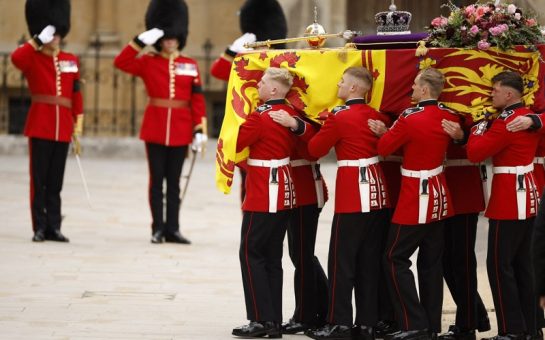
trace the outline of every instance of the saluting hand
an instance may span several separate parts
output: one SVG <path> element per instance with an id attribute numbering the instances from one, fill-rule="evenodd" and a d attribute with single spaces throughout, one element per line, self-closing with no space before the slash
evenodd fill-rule
<path id="1" fill-rule="evenodd" d="M 164 36 L 164 31 L 160 29 L 156 28 L 152 28 L 152 29 L 146 31 L 138 35 L 138 39 L 143 43 L 146 45 L 152 45 L 156 43 L 160 38 Z"/>
<path id="2" fill-rule="evenodd" d="M 285 127 L 293 129 L 296 129 L 298 124 L 297 123 L 296 119 L 287 112 L 288 111 L 283 110 L 280 110 L 276 111 L 270 111 L 269 114 L 272 119 L 277 123 Z"/>
<path id="3" fill-rule="evenodd" d="M 463 140 L 464 138 L 464 133 L 459 123 L 444 119 L 441 122 L 443 130 L 453 139 L 456 140 Z"/>
<path id="4" fill-rule="evenodd" d="M 47 25 L 37 36 L 41 43 L 43 44 L 47 44 L 53 41 L 55 32 L 56 32 L 56 28 L 52 25 Z"/>
<path id="5" fill-rule="evenodd" d="M 526 130 L 530 128 L 532 126 L 533 122 L 531 118 L 523 116 L 519 116 L 514 119 L 506 125 L 506 129 L 511 132 L 516 132 Z"/>
<path id="6" fill-rule="evenodd" d="M 368 125 L 370 129 L 376 136 L 380 137 L 385 134 L 388 130 L 385 125 L 383 121 L 379 120 L 368 119 Z"/>

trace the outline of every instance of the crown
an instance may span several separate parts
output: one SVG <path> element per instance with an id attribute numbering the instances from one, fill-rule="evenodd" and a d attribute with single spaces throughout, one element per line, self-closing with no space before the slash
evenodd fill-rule
<path id="1" fill-rule="evenodd" d="M 380 12 L 375 15 L 375 21 L 377 25 L 377 35 L 389 35 L 410 34 L 409 26 L 412 16 L 411 12 L 403 11 L 397 11 L 397 7 L 394 3 L 394 0 L 392 0 L 392 3 L 389 7 L 389 11 Z"/>

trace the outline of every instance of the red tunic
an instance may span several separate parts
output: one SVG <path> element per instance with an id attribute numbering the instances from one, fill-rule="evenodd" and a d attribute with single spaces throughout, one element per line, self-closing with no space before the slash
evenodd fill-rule
<path id="1" fill-rule="evenodd" d="M 231 55 L 235 52 L 228 54 L 226 50 L 226 53 L 223 53 L 220 57 L 215 60 L 210 69 L 211 75 L 218 79 L 228 82 L 232 65 L 233 57 L 237 54 Z"/>
<path id="2" fill-rule="evenodd" d="M 56 56 L 48 55 L 36 50 L 34 41 L 30 41 L 20 46 L 12 53 L 11 58 L 14 65 L 22 71 L 27 80 L 30 92 L 34 96 L 46 96 L 53 98 L 62 99 L 71 103 L 71 108 L 65 106 L 33 101 L 29 109 L 24 132 L 25 136 L 56 141 L 67 142 L 71 140 L 75 118 L 78 114 L 82 114 L 83 109 L 81 92 L 79 90 L 79 82 L 80 76 L 78 59 L 75 55 L 61 51 Z"/>
<path id="3" fill-rule="evenodd" d="M 200 76 L 196 60 L 180 55 L 171 60 L 159 54 L 149 54 L 138 56 L 140 49 L 135 43 L 129 43 L 114 60 L 115 66 L 125 72 L 142 78 L 149 97 L 161 99 L 170 99 L 187 102 L 185 107 L 169 107 L 148 105 L 145 111 L 140 133 L 140 138 L 147 142 L 169 146 L 177 146 L 191 144 L 194 131 L 203 129 L 203 122 L 206 118 L 205 100 L 202 92 Z"/>
<path id="4" fill-rule="evenodd" d="M 434 100 L 429 100 L 420 103 L 417 107 L 406 110 L 398 119 L 385 135 L 380 138 L 378 145 L 378 153 L 383 156 L 388 156 L 400 148 L 403 148 L 403 156 L 402 169 L 417 171 L 435 169 L 442 166 L 447 148 L 451 139 L 442 128 L 441 121 L 445 119 L 458 122 L 459 118 L 456 114 L 440 105 Z M 428 193 L 428 204 L 425 210 L 425 221 L 420 223 L 428 223 L 444 219 L 453 215 L 452 202 L 447 186 L 444 173 L 440 173 L 434 176 L 429 177 L 425 191 L 421 191 L 419 178 L 406 176 L 402 176 L 400 194 L 392 221 L 399 224 L 408 225 L 419 225 L 419 212 L 421 193 Z"/>
<path id="5" fill-rule="evenodd" d="M 250 149 L 247 169 L 246 186 L 246 195 L 242 207 L 244 211 L 269 212 L 269 193 L 271 178 L 271 168 L 266 166 L 253 166 L 249 165 L 250 160 L 262 160 L 266 161 L 288 159 L 294 150 L 297 137 L 287 129 L 273 121 L 267 112 L 271 110 L 284 110 L 296 117 L 297 113 L 294 108 L 286 104 L 284 99 L 269 100 L 248 116 L 246 120 L 240 127 L 237 143 L 237 152 L 242 151 L 246 146 Z M 276 178 L 278 188 L 277 203 L 277 211 L 295 208 L 295 194 L 293 186 L 291 166 L 289 164 L 278 167 Z"/>
<path id="6" fill-rule="evenodd" d="M 543 192 L 545 185 L 545 170 L 544 166 L 545 156 L 545 136 L 542 136 L 538 145 L 536 153 L 536 156 L 534 160 L 534 174 L 537 186 L 540 192 Z"/>
<path id="7" fill-rule="evenodd" d="M 483 191 L 483 184 L 481 176 L 481 168 L 479 164 L 471 165 L 467 165 L 468 161 L 465 147 L 455 144 L 452 141 L 447 150 L 447 157 L 445 175 L 450 194 L 451 194 L 453 207 L 456 214 L 465 214 L 482 212 L 485 208 L 485 201 Z"/>
<path id="8" fill-rule="evenodd" d="M 494 167 L 509 167 L 532 165 L 541 134 L 529 131 L 508 132 L 505 125 L 518 116 L 530 114 L 530 110 L 519 103 L 506 108 L 487 131 L 483 122 L 473 128 L 467 146 L 467 152 L 469 160 L 475 162 L 480 162 L 491 156 Z M 518 175 L 514 173 L 497 173 L 493 175 L 490 200 L 486 210 L 485 216 L 493 219 L 504 220 L 514 220 L 519 219 L 517 198 L 517 191 L 519 187 L 517 179 Z M 523 219 L 535 216 L 539 197 L 539 191 L 535 183 L 533 171 L 522 175 L 524 183 L 526 213 Z"/>
<path id="9" fill-rule="evenodd" d="M 352 161 L 377 157 L 377 138 L 368 126 L 368 119 L 384 119 L 379 113 L 370 107 L 361 99 L 353 99 L 346 102 L 347 105 L 335 108 L 332 115 L 330 115 L 321 129 L 308 143 L 309 154 L 318 158 L 327 154 L 331 147 L 335 147 L 337 161 Z M 349 213 L 362 212 L 362 200 L 360 196 L 360 166 L 340 166 L 337 172 L 336 180 L 335 213 Z M 371 210 L 376 210 L 386 208 L 390 206 L 389 198 L 387 194 L 386 183 L 380 164 L 376 163 L 368 166 L 366 177 L 369 181 L 369 197 L 363 199 L 367 199 Z"/>
<path id="10" fill-rule="evenodd" d="M 309 205 L 318 203 L 315 175 L 319 175 L 321 178 L 323 196 L 323 202 L 328 201 L 328 194 L 325 179 L 321 175 L 319 169 L 319 164 L 315 165 L 310 165 L 296 166 L 296 163 L 303 161 L 303 163 L 309 162 L 316 163 L 319 159 L 309 154 L 306 141 L 302 138 L 298 138 L 294 152 L 291 156 L 293 179 L 295 186 L 297 201 L 297 206 Z"/>

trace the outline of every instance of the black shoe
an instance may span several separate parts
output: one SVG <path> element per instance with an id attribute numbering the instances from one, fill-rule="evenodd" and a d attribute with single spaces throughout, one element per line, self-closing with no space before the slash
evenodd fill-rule
<path id="1" fill-rule="evenodd" d="M 415 330 L 403 331 L 399 331 L 395 333 L 386 335 L 384 338 L 386 340 L 430 340 L 431 338 L 430 333 L 428 333 L 427 329 L 423 329 L 425 330 Z"/>
<path id="2" fill-rule="evenodd" d="M 45 239 L 45 234 L 43 230 L 37 230 L 33 236 L 32 239 L 33 242 L 43 242 Z"/>
<path id="3" fill-rule="evenodd" d="M 491 330 L 490 320 L 489 319 L 487 314 L 486 314 L 482 317 L 481 317 L 478 323 L 478 328 L 476 329 L 480 332 L 486 332 L 490 330 Z"/>
<path id="4" fill-rule="evenodd" d="M 526 334 L 526 340 L 543 340 L 543 333 L 541 329 L 540 329 L 534 334 Z"/>
<path id="5" fill-rule="evenodd" d="M 312 328 L 312 326 L 308 324 L 295 321 L 292 317 L 288 322 L 282 324 L 282 333 L 285 334 L 292 334 L 303 333 L 308 330 Z"/>
<path id="6" fill-rule="evenodd" d="M 69 242 L 69 239 L 63 235 L 60 231 L 61 230 L 54 230 L 54 231 L 47 233 L 45 233 L 45 240 L 55 241 L 60 242 Z"/>
<path id="7" fill-rule="evenodd" d="M 328 339 L 333 340 L 352 339 L 352 327 L 348 326 L 340 325 L 335 325 L 327 324 L 321 328 L 311 331 L 305 332 L 306 335 L 314 339 L 320 340 L 324 340 Z"/>
<path id="8" fill-rule="evenodd" d="M 438 340 L 476 340 L 475 330 L 463 330 L 458 327 L 459 326 L 454 325 L 450 325 L 448 331 L 438 336 Z"/>
<path id="9" fill-rule="evenodd" d="M 366 326 L 360 325 L 355 325 L 352 329 L 352 338 L 355 340 L 375 340 L 374 330 L 373 327 Z"/>
<path id="10" fill-rule="evenodd" d="M 482 340 L 524 340 L 526 339 L 526 335 L 522 333 L 513 334 L 507 333 L 503 333 L 505 334 L 499 334 L 493 337 L 487 338 L 482 338 Z"/>
<path id="11" fill-rule="evenodd" d="M 399 331 L 399 329 L 396 322 L 395 321 L 385 320 L 380 320 L 382 321 L 378 321 L 374 328 L 375 338 L 384 338 L 387 334 L 392 334 Z"/>
<path id="12" fill-rule="evenodd" d="M 267 321 L 252 321 L 248 324 L 232 329 L 232 335 L 240 337 L 248 338 L 257 337 L 263 337 L 267 336 L 270 338 L 282 338 L 282 332 L 281 325 L 278 323 Z"/>
<path id="13" fill-rule="evenodd" d="M 163 232 L 161 231 L 155 231 L 152 235 L 151 239 L 151 243 L 156 244 L 163 243 Z"/>
<path id="14" fill-rule="evenodd" d="M 191 243 L 188 239 L 181 235 L 182 234 L 178 231 L 171 233 L 167 233 L 165 236 L 165 242 L 173 243 L 186 244 L 191 244 Z"/>

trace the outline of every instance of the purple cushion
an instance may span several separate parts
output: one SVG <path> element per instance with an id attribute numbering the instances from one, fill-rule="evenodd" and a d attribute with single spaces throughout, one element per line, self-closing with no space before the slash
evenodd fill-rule
<path id="1" fill-rule="evenodd" d="M 399 49 L 416 48 L 418 42 L 428 37 L 428 33 L 424 32 L 419 33 L 396 35 L 371 35 L 361 36 L 354 38 L 353 42 L 357 44 L 358 49 Z"/>

